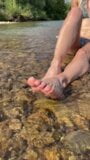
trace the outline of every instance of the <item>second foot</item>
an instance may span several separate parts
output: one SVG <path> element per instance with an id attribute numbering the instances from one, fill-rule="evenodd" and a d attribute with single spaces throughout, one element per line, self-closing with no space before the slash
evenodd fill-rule
<path id="1" fill-rule="evenodd" d="M 60 99 L 64 97 L 64 96 L 63 92 L 65 87 L 66 87 L 66 83 L 65 80 L 66 80 L 62 73 L 54 77 L 45 79 L 43 80 L 38 80 L 33 77 L 30 77 L 27 82 L 29 86 L 31 86 L 33 92 L 39 92 L 43 93 L 46 97 L 49 97 L 53 99 Z"/>

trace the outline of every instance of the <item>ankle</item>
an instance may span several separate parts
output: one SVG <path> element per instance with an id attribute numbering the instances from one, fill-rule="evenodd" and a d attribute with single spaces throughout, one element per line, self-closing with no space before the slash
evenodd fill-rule
<path id="1" fill-rule="evenodd" d="M 56 60 L 52 60 L 51 65 L 52 66 L 56 67 L 61 68 L 62 64 L 61 66 L 61 62 L 55 59 Z"/>
<path id="2" fill-rule="evenodd" d="M 61 84 L 62 84 L 63 88 L 67 87 L 68 83 L 69 85 L 68 79 L 65 74 L 64 76 L 64 73 L 60 73 L 58 76 L 59 79 Z"/>

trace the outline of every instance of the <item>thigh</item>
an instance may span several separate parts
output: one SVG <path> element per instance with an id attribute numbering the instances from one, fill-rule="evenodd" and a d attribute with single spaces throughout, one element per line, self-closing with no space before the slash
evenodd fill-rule
<path id="1" fill-rule="evenodd" d="M 90 43 L 90 39 L 85 38 L 81 37 L 79 37 L 76 42 L 72 47 L 73 50 L 77 50 L 81 48 L 86 48 L 86 51 L 88 49 L 89 51 Z"/>
<path id="2" fill-rule="evenodd" d="M 87 56 L 90 63 L 90 42 L 86 43 L 83 47 L 80 48 L 84 50 L 82 51 L 86 51 L 84 52 L 88 55 Z"/>
<path id="3" fill-rule="evenodd" d="M 71 47 L 69 51 L 72 52 L 76 53 L 78 50 L 79 49 L 81 48 L 80 39 L 80 37 L 77 37 L 76 41 Z"/>

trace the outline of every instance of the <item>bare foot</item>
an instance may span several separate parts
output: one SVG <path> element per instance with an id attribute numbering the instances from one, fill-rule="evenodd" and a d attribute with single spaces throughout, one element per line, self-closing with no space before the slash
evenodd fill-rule
<path id="1" fill-rule="evenodd" d="M 46 79 L 44 80 L 51 78 L 52 78 L 61 73 L 61 68 L 59 64 L 58 66 L 58 63 L 54 61 L 54 62 L 51 63 L 51 65 L 45 75 L 42 80 L 43 80 Z M 36 80 L 34 77 L 30 77 L 30 84 L 32 85 L 30 85 L 32 88 L 32 90 L 37 91 L 38 91 L 37 88 L 40 84 L 42 82 L 40 80 Z M 44 82 L 43 85 L 45 85 Z"/>
<path id="2" fill-rule="evenodd" d="M 58 79 L 59 76 L 58 76 L 61 72 L 61 68 L 59 64 L 58 66 L 58 63 L 54 61 L 54 63 L 53 61 L 50 67 L 45 75 L 42 80 L 35 79 L 34 77 L 30 77 L 27 82 L 28 85 L 31 86 L 33 92 L 40 92 L 44 94 L 45 96 L 50 97 L 54 99 L 57 99 L 63 97 L 63 85 L 60 83 L 62 82 L 60 82 L 62 78 L 61 77 L 59 81 L 59 77 Z"/>
<path id="3" fill-rule="evenodd" d="M 56 76 L 61 73 L 61 68 L 57 61 L 53 61 L 52 63 L 51 61 L 51 65 L 45 75 L 42 80 L 38 80 L 37 81 L 34 77 L 30 77 L 30 85 L 31 83 L 30 87 L 31 86 L 33 91 L 36 92 L 38 92 L 39 91 L 38 86 L 40 85 L 41 81 L 43 81 L 42 85 L 41 86 L 41 87 L 45 87 L 44 79 L 45 80 L 50 79 Z"/>
<path id="4" fill-rule="evenodd" d="M 33 77 L 29 78 L 27 84 L 28 82 L 28 85 L 32 87 L 33 91 L 38 92 L 40 92 L 44 94 L 44 95 L 53 99 L 59 99 L 64 97 L 63 91 L 67 84 L 66 85 L 66 80 L 65 76 L 61 73 L 62 74 L 59 74 L 56 76 L 49 78 L 44 79 L 42 80 L 38 80 Z"/>

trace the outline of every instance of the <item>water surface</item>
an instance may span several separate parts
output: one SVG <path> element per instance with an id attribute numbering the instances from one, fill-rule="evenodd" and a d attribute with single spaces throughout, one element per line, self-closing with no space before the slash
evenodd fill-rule
<path id="1" fill-rule="evenodd" d="M 50 64 L 50 62 L 53 56 L 56 43 L 56 37 L 58 34 L 63 22 L 61 21 L 50 21 L 48 22 L 38 22 L 20 23 L 12 24 L 0 25 L 0 160 L 61 160 L 89 160 L 90 158 L 90 74 L 87 74 L 81 78 L 80 78 L 69 85 L 65 92 L 65 99 L 57 101 L 45 98 L 42 94 L 33 94 L 30 89 L 26 84 L 26 81 L 29 76 L 34 76 L 40 79 L 44 75 Z M 72 59 L 73 55 L 71 52 L 65 62 L 63 67 Z"/>

